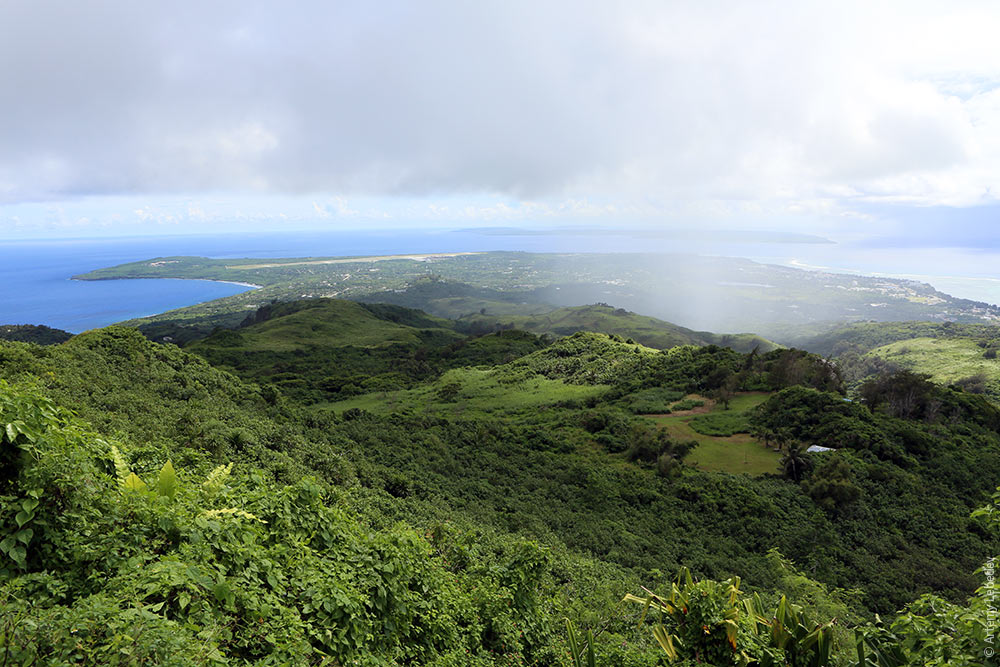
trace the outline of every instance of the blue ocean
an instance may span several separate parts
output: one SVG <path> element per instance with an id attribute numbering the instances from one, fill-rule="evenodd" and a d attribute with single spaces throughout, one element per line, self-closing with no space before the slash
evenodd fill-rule
<path id="1" fill-rule="evenodd" d="M 239 293 L 250 288 L 232 283 L 194 280 L 146 280 L 74 281 L 69 277 L 99 268 L 162 256 L 193 255 L 217 258 L 324 256 L 500 249 L 546 250 L 559 247 L 551 237 L 525 238 L 449 232 L 402 233 L 398 231 L 353 232 L 335 233 L 248 234 L 212 236 L 186 236 L 9 242 L 0 244 L 0 324 L 42 324 L 75 333 Z"/>
<path id="2" fill-rule="evenodd" d="M 841 272 L 885 275 L 918 279 L 952 295 L 1000 304 L 1000 277 L 995 270 L 1000 261 L 995 251 L 971 253 L 954 250 L 902 250 L 893 252 L 835 244 L 760 243 L 707 244 L 632 235 L 556 234 L 516 234 L 442 230 L 422 231 L 376 230 L 332 232 L 298 232 L 258 234 L 0 242 L 0 324 L 43 324 L 75 333 L 239 293 L 250 288 L 232 283 L 192 280 L 72 281 L 70 277 L 93 269 L 163 256 L 192 255 L 219 258 L 303 257 L 501 250 L 546 252 L 684 252 L 748 258 L 762 262 Z"/>

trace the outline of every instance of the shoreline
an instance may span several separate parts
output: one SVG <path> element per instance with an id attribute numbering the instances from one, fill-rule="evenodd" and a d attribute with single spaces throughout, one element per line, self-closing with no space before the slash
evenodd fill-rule
<path id="1" fill-rule="evenodd" d="M 68 280 L 84 282 L 112 281 L 117 280 L 183 280 L 202 281 L 217 282 L 237 285 L 246 287 L 252 289 L 263 289 L 264 286 L 252 283 L 229 280 L 208 278 L 192 278 L 157 276 L 119 276 L 111 277 L 83 278 L 76 276 L 72 276 Z"/>
<path id="2" fill-rule="evenodd" d="M 485 254 L 487 251 L 468 251 L 462 252 L 428 253 L 389 255 L 381 255 L 323 259 L 309 259 L 300 261 L 271 263 L 226 265 L 225 268 L 230 270 L 276 268 L 281 268 L 290 266 L 321 265 L 358 263 L 401 260 L 426 261 L 441 258 L 451 258 L 455 257 Z"/>

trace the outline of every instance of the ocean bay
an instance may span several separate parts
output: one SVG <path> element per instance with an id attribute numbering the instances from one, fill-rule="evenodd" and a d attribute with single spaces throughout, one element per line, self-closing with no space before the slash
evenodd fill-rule
<path id="1" fill-rule="evenodd" d="M 188 255 L 222 258 L 332 257 L 418 253 L 517 250 L 537 252 L 674 252 L 751 258 L 759 262 L 830 271 L 903 277 L 927 282 L 954 296 L 997 303 L 1000 299 L 1000 283 L 990 270 L 995 252 L 961 253 L 954 251 L 946 255 L 946 266 L 937 267 L 942 275 L 915 275 L 926 253 L 918 249 L 874 252 L 844 244 L 755 243 L 702 243 L 674 238 L 655 239 L 622 231 L 613 235 L 575 234 L 494 234 L 465 230 L 339 230 L 237 235 L 233 234 L 9 242 L 0 244 L 0 324 L 41 324 L 76 332 L 237 294 L 251 288 L 234 283 L 194 280 L 147 280 L 73 281 L 69 277 L 99 268 L 160 257 Z"/>

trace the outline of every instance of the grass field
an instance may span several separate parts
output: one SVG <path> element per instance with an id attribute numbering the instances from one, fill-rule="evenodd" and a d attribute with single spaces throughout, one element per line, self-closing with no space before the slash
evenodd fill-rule
<path id="1" fill-rule="evenodd" d="M 1000 359 L 986 359 L 982 348 L 974 340 L 957 338 L 953 339 L 914 338 L 889 344 L 873 350 L 868 354 L 880 357 L 909 370 L 929 374 L 933 381 L 948 384 L 981 373 L 985 375 L 989 392 L 993 397 L 1000 396 Z"/>
<path id="2" fill-rule="evenodd" d="M 527 376 L 522 380 L 513 382 L 491 370 L 472 368 L 461 368 L 448 371 L 435 382 L 408 390 L 367 394 L 321 406 L 339 413 L 352 408 L 357 408 L 376 413 L 407 412 L 415 413 L 434 412 L 467 417 L 497 413 L 509 413 L 551 405 L 566 401 L 580 400 L 603 394 L 609 387 L 602 385 L 584 385 L 570 384 L 537 376 Z"/>
<path id="3" fill-rule="evenodd" d="M 779 453 L 764 446 L 744 432 L 729 436 L 708 436 L 693 430 L 689 422 L 703 415 L 744 413 L 766 400 L 768 395 L 764 393 L 753 392 L 739 394 L 731 401 L 729 412 L 718 405 L 713 405 L 708 413 L 654 416 L 650 418 L 667 430 L 671 437 L 681 440 L 695 440 L 700 444 L 685 458 L 686 462 L 706 471 L 750 474 L 757 475 L 776 472 L 780 457 Z M 709 406 L 708 399 L 694 396 L 690 398 L 705 400 Z"/>

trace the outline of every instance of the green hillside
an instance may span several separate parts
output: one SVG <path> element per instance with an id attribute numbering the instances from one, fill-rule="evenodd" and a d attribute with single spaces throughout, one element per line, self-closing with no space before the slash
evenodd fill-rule
<path id="1" fill-rule="evenodd" d="M 72 333 L 42 325 L 0 325 L 0 340 L 5 340 L 34 343 L 42 345 L 50 345 L 64 342 L 72 337 Z"/>
<path id="2" fill-rule="evenodd" d="M 416 381 L 434 377 L 448 368 L 481 363 L 499 363 L 537 349 L 545 344 L 534 336 L 520 332 L 507 332 L 472 339 L 452 329 L 453 323 L 415 310 L 384 304 L 360 304 L 345 300 L 314 299 L 266 305 L 247 318 L 237 330 L 219 329 L 205 339 L 189 344 L 186 349 L 221 367 L 231 370 L 246 378 L 273 386 L 305 402 L 323 401 L 378 389 L 389 390 L 409 387 Z"/>
<path id="3" fill-rule="evenodd" d="M 152 343 L 130 328 L 89 331 L 55 347 L 0 341 L 0 627 L 14 664 L 164 664 L 571 665 L 565 617 L 584 633 L 592 628 L 598 665 L 661 665 L 662 651 L 637 605 L 620 605 L 626 593 L 670 593 L 672 573 L 688 567 L 697 581 L 677 583 L 704 613 L 759 596 L 760 618 L 785 618 L 787 594 L 809 619 L 839 619 L 828 634 L 839 665 L 850 664 L 859 627 L 867 651 L 897 649 L 920 665 L 947 627 L 949 655 L 973 655 L 984 598 L 967 599 L 983 581 L 977 571 L 997 542 L 969 513 L 987 502 L 1000 474 L 1000 411 L 982 398 L 905 375 L 880 388 L 869 403 L 845 401 L 831 365 L 796 349 L 747 354 L 716 346 L 681 346 L 663 352 L 597 333 L 577 333 L 502 362 L 447 370 L 444 356 L 428 356 L 435 374 L 403 390 L 374 390 L 355 398 L 368 404 L 309 405 L 275 385 L 249 382 L 175 346 Z M 737 468 L 747 457 L 718 446 L 711 461 L 698 451 L 746 428 L 743 421 L 791 455 L 790 443 L 834 445 L 837 453 L 806 457 L 796 473 L 748 475 L 711 471 Z M 291 316 L 333 332 L 324 305 L 259 313 L 246 322 L 242 353 L 273 344 L 279 318 Z M 680 415 L 691 393 L 731 403 L 685 422 L 697 444 L 634 413 L 637 406 L 665 402 Z M 370 350 L 407 349 L 387 323 L 424 325 L 424 315 L 404 310 L 372 311 Z M 747 617 L 735 645 L 758 656 L 771 651 L 781 665 L 788 649 Z M 709 631 L 688 639 L 736 660 L 725 634 Z M 294 350 L 264 349 L 261 354 L 286 355 L 338 348 L 302 337 Z M 531 334 L 503 332 L 490 345 L 535 341 Z M 366 322 L 364 312 L 331 304 L 329 313 Z M 867 623 L 877 612 L 893 624 L 893 634 Z M 742 577 L 739 595 L 711 581 Z"/>
<path id="4" fill-rule="evenodd" d="M 519 376 L 502 371 L 471 368 L 448 370 L 437 380 L 410 390 L 391 391 L 357 396 L 327 406 L 341 414 L 347 410 L 356 409 L 385 414 L 395 413 L 412 414 L 435 412 L 466 418 L 479 417 L 498 413 L 508 416 L 523 410 L 533 410 L 566 402 L 598 398 L 609 388 L 601 385 L 589 386 L 568 383 L 531 374 Z"/>
<path id="5" fill-rule="evenodd" d="M 825 356 L 841 356 L 851 353 L 861 354 L 882 346 L 899 341 L 917 338 L 929 338 L 942 339 L 955 338 L 972 340 L 985 343 L 989 346 L 1000 346 L 1000 327 L 995 324 L 968 324 L 952 322 L 864 322 L 843 326 L 833 327 L 822 333 L 811 333 L 788 337 L 789 344 Z"/>
<path id="6" fill-rule="evenodd" d="M 603 304 L 585 306 L 569 307 L 521 315 L 510 315 L 503 306 L 495 311 L 493 305 L 483 307 L 484 312 L 477 312 L 458 318 L 459 323 L 481 328 L 496 328 L 512 327 L 536 333 L 557 336 L 564 336 L 583 331 L 597 332 L 617 335 L 649 347 L 660 349 L 693 344 L 697 345 L 718 344 L 746 353 L 757 347 L 763 353 L 779 347 L 770 341 L 752 334 L 715 334 L 708 332 L 698 332 L 651 317 L 641 315 Z"/>
<path id="7" fill-rule="evenodd" d="M 233 335 L 220 332 L 216 337 L 191 345 L 191 350 L 237 345 L 257 351 L 285 352 L 328 347 L 335 348 L 348 346 L 366 348 L 395 344 L 412 345 L 432 337 L 439 337 L 453 341 L 463 337 L 453 331 L 450 321 L 430 317 L 419 313 L 408 313 L 403 309 L 375 309 L 344 300 L 318 299 L 280 303 L 265 307 L 246 320 L 247 325 Z"/>
<path id="8" fill-rule="evenodd" d="M 1000 326 L 984 324 L 909 322 L 866 322 L 833 329 L 823 334 L 796 339 L 799 345 L 814 352 L 833 357 L 849 387 L 855 389 L 867 380 L 903 369 L 931 376 L 935 381 L 949 384 L 956 383 L 970 391 L 987 394 L 995 400 L 1000 400 L 1000 364 L 996 361 L 1000 348 Z"/>
<path id="9" fill-rule="evenodd" d="M 974 340 L 957 338 L 911 338 L 873 349 L 866 357 L 876 357 L 901 368 L 928 375 L 936 382 L 947 384 L 966 384 L 968 388 L 1000 398 L 1000 361 L 997 357 L 996 348 L 984 348 Z"/>

